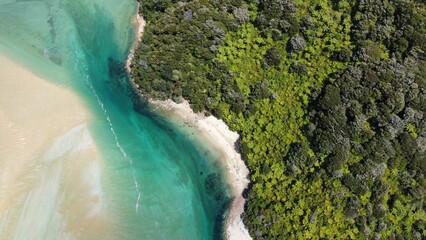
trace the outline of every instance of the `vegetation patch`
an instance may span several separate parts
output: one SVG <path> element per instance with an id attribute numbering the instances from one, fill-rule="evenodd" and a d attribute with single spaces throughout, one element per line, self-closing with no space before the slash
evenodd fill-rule
<path id="1" fill-rule="evenodd" d="M 194 111 L 204 111 L 220 118 L 241 135 L 240 148 L 250 170 L 252 185 L 246 196 L 247 203 L 243 219 L 253 239 L 371 239 L 420 239 L 426 235 L 425 220 L 426 114 L 426 4 L 415 0 L 395 1 L 375 0 L 371 1 L 349 0 L 334 1 L 314 0 L 307 1 L 295 0 L 228 0 L 158 1 L 142 1 L 142 11 L 148 23 L 142 42 L 136 52 L 132 67 L 132 74 L 146 96 L 156 98 L 188 99 Z M 214 186 L 210 180 L 207 186 Z"/>

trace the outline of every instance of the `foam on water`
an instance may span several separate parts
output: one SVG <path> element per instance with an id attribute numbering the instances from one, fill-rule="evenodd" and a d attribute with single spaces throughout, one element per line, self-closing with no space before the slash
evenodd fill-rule
<path id="1" fill-rule="evenodd" d="M 115 140 L 117 148 L 119 149 L 124 158 L 128 161 L 131 168 L 132 168 L 133 180 L 137 194 L 137 196 L 135 206 L 135 210 L 138 214 L 139 212 L 139 203 L 141 196 L 139 185 L 137 181 L 136 174 L 136 170 L 134 166 L 133 167 L 133 162 L 131 158 L 127 156 L 126 152 L 125 151 L 120 144 L 118 137 L 114 129 L 113 125 L 109 116 L 108 115 L 107 111 L 104 106 L 104 105 L 100 99 L 98 94 L 97 94 L 95 89 L 91 83 L 89 81 L 89 75 L 86 75 L 86 79 L 85 82 L 89 87 L 93 93 L 99 105 L 103 111 L 104 115 L 105 116 Z"/>
<path id="2" fill-rule="evenodd" d="M 49 97 L 51 93 L 34 92 L 35 96 L 46 95 L 38 100 L 16 99 L 22 86 L 7 85 L 3 86 L 0 78 L 0 132 L 7 140 L 0 139 L 0 156 L 7 156 L 8 160 L 0 163 L 0 238 L 14 239 L 29 239 L 27 234 L 33 227 L 36 238 L 43 239 L 203 239 L 213 239 L 219 236 L 221 214 L 227 201 L 226 194 L 219 191 L 222 186 L 215 186 L 214 194 L 207 191 L 205 181 L 209 173 L 218 170 L 216 156 L 197 143 L 192 142 L 172 124 L 147 112 L 143 115 L 134 110 L 132 91 L 124 70 L 124 61 L 133 39 L 133 28 L 129 21 L 136 11 L 136 3 L 132 0 L 58 0 L 18 1 L 0 0 L 0 52 L 9 56 L 41 76 L 55 86 L 73 91 L 88 113 L 72 110 L 73 102 L 63 102 L 61 95 Z M 22 119 L 28 119 L 24 127 L 20 124 Z M 60 112 L 64 114 L 61 118 L 56 117 Z"/>

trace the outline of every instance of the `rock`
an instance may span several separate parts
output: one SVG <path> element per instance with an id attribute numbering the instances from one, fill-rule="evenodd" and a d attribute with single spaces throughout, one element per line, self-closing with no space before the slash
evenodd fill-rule
<path id="1" fill-rule="evenodd" d="M 302 50 L 306 47 L 306 42 L 303 37 L 299 36 L 293 36 L 289 41 L 289 45 L 290 51 L 295 52 Z"/>
<path id="2" fill-rule="evenodd" d="M 193 17 L 193 11 L 190 9 L 185 12 L 184 13 L 184 19 L 187 20 L 191 20 Z"/>

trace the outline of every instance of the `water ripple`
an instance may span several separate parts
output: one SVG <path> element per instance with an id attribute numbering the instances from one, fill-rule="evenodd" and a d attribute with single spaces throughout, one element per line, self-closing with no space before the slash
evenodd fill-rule
<path id="1" fill-rule="evenodd" d="M 137 196 L 135 204 L 135 210 L 138 215 L 139 213 L 141 194 L 140 187 L 137 181 L 136 174 L 136 168 L 134 167 L 133 160 L 129 157 L 124 149 L 121 145 L 115 130 L 114 129 L 112 122 L 105 107 L 92 83 L 90 81 L 90 76 L 87 74 L 82 74 L 86 76 L 84 81 L 87 86 L 89 87 L 96 99 L 98 104 L 101 108 L 102 109 L 108 123 L 110 127 L 110 130 L 114 137 L 116 145 L 119 150 L 125 159 L 128 161 L 129 165 L 132 169 L 133 181 L 134 183 Z M 79 64 L 79 61 L 77 61 L 74 67 L 75 71 L 77 69 L 81 69 L 81 71 L 85 71 L 87 67 L 85 64 Z M 79 65 L 83 65 L 86 67 L 82 68 L 79 68 Z"/>

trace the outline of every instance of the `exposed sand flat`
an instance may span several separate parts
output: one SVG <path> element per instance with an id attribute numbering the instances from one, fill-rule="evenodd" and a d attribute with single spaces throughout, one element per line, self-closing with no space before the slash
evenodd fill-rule
<path id="1" fill-rule="evenodd" d="M 86 124 L 91 116 L 77 96 L 68 90 L 42 79 L 0 54 L 0 239 L 71 239 L 82 236 L 88 239 L 99 238 L 99 233 L 107 237 L 112 229 L 105 213 L 100 184 L 100 157 Z"/>

